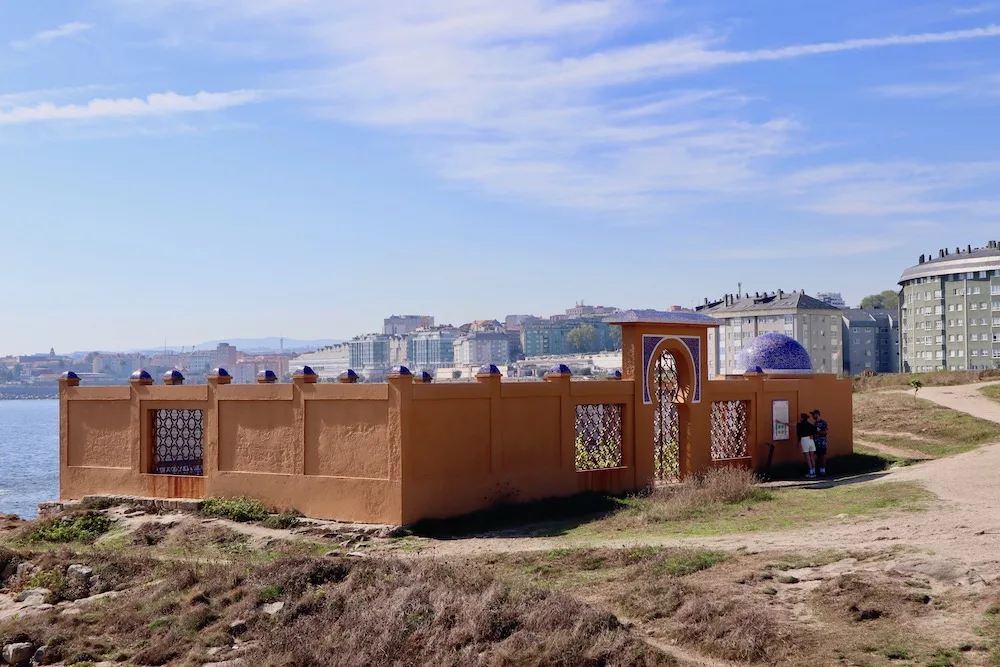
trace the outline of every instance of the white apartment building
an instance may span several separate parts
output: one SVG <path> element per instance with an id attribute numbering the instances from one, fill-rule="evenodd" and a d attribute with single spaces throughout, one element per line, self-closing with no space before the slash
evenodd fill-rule
<path id="1" fill-rule="evenodd" d="M 350 368 L 350 345 L 346 343 L 323 347 L 313 352 L 301 354 L 290 362 L 290 366 L 294 369 L 304 366 L 310 366 L 318 376 L 321 382 L 333 382 L 338 380 L 340 375 Z"/>
<path id="2" fill-rule="evenodd" d="M 721 300 L 700 305 L 696 310 L 721 320 L 723 324 L 716 330 L 710 329 L 708 333 L 709 378 L 743 374 L 746 369 L 736 367 L 737 355 L 743 346 L 755 338 L 766 333 L 780 333 L 794 338 L 810 353 L 815 373 L 841 373 L 843 369 L 841 341 L 842 317 L 840 310 L 802 292 L 785 292 L 780 290 L 773 293 L 738 295 L 727 295 Z"/>
<path id="3" fill-rule="evenodd" d="M 508 336 L 502 332 L 488 332 L 480 331 L 461 336 L 454 340 L 454 364 L 459 367 L 466 366 L 479 366 L 491 364 L 499 366 L 508 364 L 510 357 Z"/>

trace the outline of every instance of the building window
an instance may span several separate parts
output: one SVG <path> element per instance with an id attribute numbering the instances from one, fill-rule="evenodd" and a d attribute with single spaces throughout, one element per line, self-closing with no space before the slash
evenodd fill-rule
<path id="1" fill-rule="evenodd" d="M 979 273 L 979 277 L 980 279 L 984 279 L 987 278 L 987 271 L 980 271 Z"/>

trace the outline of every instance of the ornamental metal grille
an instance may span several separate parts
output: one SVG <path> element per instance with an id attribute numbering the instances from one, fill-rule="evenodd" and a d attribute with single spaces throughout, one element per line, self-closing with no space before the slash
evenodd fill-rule
<path id="1" fill-rule="evenodd" d="M 153 410 L 153 462 L 152 473 L 157 474 L 184 475 L 195 475 L 199 476 L 203 474 L 203 410 Z"/>
<path id="2" fill-rule="evenodd" d="M 739 458 L 749 456 L 748 449 L 748 419 L 750 402 L 734 400 L 713 402 L 711 410 L 711 451 L 713 460 Z"/>
<path id="3" fill-rule="evenodd" d="M 592 404 L 576 406 L 576 467 L 577 471 L 595 470 L 621 467 L 623 462 L 622 441 L 623 404 Z"/>
<path id="4" fill-rule="evenodd" d="M 656 361 L 653 370 L 653 383 L 655 407 L 654 418 L 654 468 L 656 480 L 665 481 L 676 481 L 680 480 L 679 419 L 679 411 L 676 403 L 680 393 L 680 381 L 677 370 L 676 360 L 670 352 L 663 352 Z"/>

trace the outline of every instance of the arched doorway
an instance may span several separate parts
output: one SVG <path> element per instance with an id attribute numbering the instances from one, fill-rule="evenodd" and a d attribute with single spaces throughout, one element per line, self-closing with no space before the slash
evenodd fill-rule
<path id="1" fill-rule="evenodd" d="M 681 384 L 677 361 L 672 352 L 665 349 L 655 359 L 652 376 L 654 411 L 653 437 L 654 441 L 654 466 L 655 480 L 659 482 L 675 482 L 680 480 L 681 441 L 680 412 L 678 405 L 681 395 Z"/>

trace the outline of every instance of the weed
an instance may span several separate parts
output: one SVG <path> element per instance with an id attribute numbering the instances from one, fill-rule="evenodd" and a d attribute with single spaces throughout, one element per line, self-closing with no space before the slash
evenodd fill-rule
<path id="1" fill-rule="evenodd" d="M 280 513 L 267 516 L 262 522 L 262 525 L 267 528 L 274 529 L 282 529 L 286 530 L 296 527 L 300 521 L 300 517 L 292 513 Z"/>
<path id="2" fill-rule="evenodd" d="M 799 583 L 800 580 L 796 577 L 791 575 L 781 575 L 777 577 L 777 582 L 784 584 L 794 584 Z"/>
<path id="3" fill-rule="evenodd" d="M 28 528 L 26 536 L 27 540 L 37 542 L 49 542 L 64 543 L 75 542 L 90 543 L 110 530 L 115 523 L 113 519 L 99 512 L 93 511 L 79 513 L 40 520 Z"/>
<path id="4" fill-rule="evenodd" d="M 237 522 L 247 522 L 262 521 L 268 517 L 270 511 L 258 500 L 245 497 L 235 498 L 209 498 L 204 501 L 201 510 L 203 514 L 225 518 Z"/>

